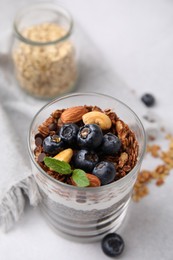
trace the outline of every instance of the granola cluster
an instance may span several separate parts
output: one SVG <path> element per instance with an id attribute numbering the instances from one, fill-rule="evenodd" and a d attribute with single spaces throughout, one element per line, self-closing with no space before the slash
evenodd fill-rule
<path id="1" fill-rule="evenodd" d="M 103 113 L 109 117 L 111 121 L 111 128 L 108 130 L 103 130 L 104 135 L 109 132 L 117 136 L 120 140 L 122 145 L 120 151 L 115 155 L 106 155 L 104 154 L 100 155 L 100 159 L 109 162 L 113 163 L 116 170 L 116 176 L 114 180 L 115 181 L 123 177 L 129 173 L 133 168 L 137 162 L 138 152 L 138 143 L 134 134 L 125 122 L 124 122 L 110 109 L 103 110 L 96 106 L 84 106 L 85 110 L 88 112 L 94 111 L 98 111 Z M 61 114 L 68 109 L 62 109 L 60 110 L 56 110 L 52 112 L 51 116 L 44 121 L 38 128 L 38 132 L 35 137 L 36 148 L 34 152 L 35 154 L 35 159 L 42 169 L 46 171 L 48 175 L 60 181 L 73 185 L 72 180 L 68 176 L 60 174 L 47 167 L 44 163 L 43 159 L 45 155 L 43 150 L 42 141 L 48 136 L 52 136 L 56 134 L 63 125 Z M 80 128 L 84 124 L 82 120 L 75 122 Z"/>
<path id="2" fill-rule="evenodd" d="M 150 145 L 147 146 L 147 152 L 151 155 L 153 159 L 159 159 L 163 162 L 162 163 L 156 166 L 155 169 L 151 170 L 142 170 L 139 174 L 136 182 L 134 188 L 132 197 L 134 201 L 139 201 L 144 197 L 149 194 L 149 184 L 154 181 L 157 186 L 161 186 L 165 181 L 165 179 L 173 168 L 173 136 L 167 134 L 166 139 L 169 141 L 168 150 L 164 152 L 160 146 L 156 144 Z"/>

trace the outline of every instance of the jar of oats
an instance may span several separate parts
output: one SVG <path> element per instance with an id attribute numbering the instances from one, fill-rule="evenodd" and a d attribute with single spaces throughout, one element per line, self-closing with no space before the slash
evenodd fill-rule
<path id="1" fill-rule="evenodd" d="M 43 98 L 51 98 L 73 90 L 76 82 L 77 76 L 76 53 L 73 32 L 72 34 L 73 24 L 72 19 L 69 13 L 63 8 L 51 3 L 42 3 L 31 6 L 29 8 L 21 10 L 16 16 L 14 22 L 15 39 L 12 50 L 12 56 L 14 63 L 16 77 L 21 88 L 33 96 Z"/>

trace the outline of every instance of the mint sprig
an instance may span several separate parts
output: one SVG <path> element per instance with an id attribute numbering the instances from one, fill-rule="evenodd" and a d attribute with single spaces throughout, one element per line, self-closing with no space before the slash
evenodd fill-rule
<path id="1" fill-rule="evenodd" d="M 59 174 L 63 174 L 67 175 L 72 173 L 71 166 L 67 163 L 63 161 L 58 160 L 50 157 L 45 157 L 44 160 L 45 165 L 55 171 L 59 173 Z"/>
<path id="2" fill-rule="evenodd" d="M 75 182 L 78 187 L 86 187 L 90 185 L 89 179 L 87 178 L 86 174 L 83 170 L 79 169 L 74 169 L 76 170 L 73 170 L 72 178 L 74 182 Z"/>
<path id="3" fill-rule="evenodd" d="M 45 157 L 44 160 L 45 165 L 56 172 L 63 175 L 63 174 L 66 175 L 72 174 L 72 178 L 75 184 L 79 187 L 86 187 L 90 185 L 89 179 L 87 178 L 86 174 L 83 170 L 79 169 L 72 170 L 70 164 L 66 162 L 55 159 L 51 157 Z"/>

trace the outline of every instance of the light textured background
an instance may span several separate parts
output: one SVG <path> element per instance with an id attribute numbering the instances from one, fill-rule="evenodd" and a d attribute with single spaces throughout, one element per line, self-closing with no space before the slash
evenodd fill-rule
<path id="1" fill-rule="evenodd" d="M 84 1 L 74 0 L 65 0 L 60 2 L 69 9 L 74 17 L 78 20 L 98 48 L 103 54 L 103 63 L 105 58 L 114 71 L 116 76 L 122 80 L 127 86 L 136 91 L 138 96 L 147 91 L 153 93 L 157 99 L 157 105 L 153 110 L 159 114 L 168 128 L 173 131 L 172 107 L 173 87 L 173 1 L 169 0 L 111 0 L 107 1 L 93 0 Z M 130 209 L 130 214 L 123 228 L 119 231 L 122 235 L 125 241 L 126 247 L 121 259 L 136 260 L 173 260 L 173 254 L 172 238 L 173 230 L 173 205 L 172 207 L 173 195 L 172 189 L 173 183 L 173 175 L 170 175 L 163 186 L 159 188 L 151 185 L 151 194 L 138 204 L 132 203 Z M 33 260 L 40 259 L 44 260 L 51 259 L 71 260 L 70 259 L 82 260 L 109 259 L 102 253 L 99 243 L 89 244 L 79 244 L 67 241 L 59 237 L 54 233 L 49 228 L 40 215 L 38 209 L 32 209 L 27 207 L 26 212 L 21 220 L 11 232 L 7 234 L 0 233 L 0 260 Z M 10 29 L 15 11 L 29 1 L 9 0 L 4 1 L 0 0 L 0 5 L 1 15 L 0 32 Z M 105 86 L 109 91 L 109 87 Z"/>

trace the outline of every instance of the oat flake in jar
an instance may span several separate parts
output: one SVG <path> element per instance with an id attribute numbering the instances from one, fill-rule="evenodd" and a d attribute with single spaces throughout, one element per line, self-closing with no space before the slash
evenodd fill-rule
<path id="1" fill-rule="evenodd" d="M 76 52 L 72 32 L 73 23 L 70 14 L 63 8 L 55 4 L 49 3 L 41 3 L 39 4 L 32 5 L 28 8 L 24 9 L 17 14 L 14 23 L 15 39 L 12 50 L 12 55 L 14 63 L 16 77 L 21 87 L 27 92 L 35 97 L 46 98 L 51 98 L 70 91 L 75 87 L 77 77 L 76 58 Z"/>

